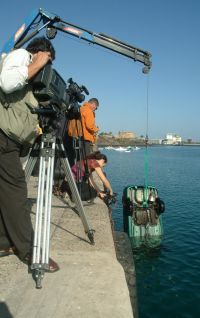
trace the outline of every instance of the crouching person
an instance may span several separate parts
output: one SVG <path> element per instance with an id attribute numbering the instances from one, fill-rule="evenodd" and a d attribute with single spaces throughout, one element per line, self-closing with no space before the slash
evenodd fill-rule
<path id="1" fill-rule="evenodd" d="M 81 199 L 84 201 L 88 201 L 93 199 L 98 196 L 102 199 L 105 197 L 105 193 L 100 188 L 97 184 L 94 179 L 93 174 L 95 172 L 98 179 L 103 185 L 105 190 L 107 190 L 113 196 L 113 191 L 110 183 L 102 169 L 107 163 L 107 157 L 103 154 L 98 151 L 87 156 L 87 160 L 83 160 L 78 162 L 74 165 L 73 165 L 71 169 L 79 191 Z M 73 200 L 71 192 L 68 185 L 67 181 L 63 181 L 61 188 L 61 192 L 67 192 L 72 200 Z"/>
<path id="2" fill-rule="evenodd" d="M 21 48 L 13 51 L 1 59 L 0 64 L 0 257 L 7 256 L 15 253 L 22 261 L 29 264 L 31 263 L 33 239 L 33 231 L 30 214 L 31 211 L 27 208 L 27 187 L 25 179 L 25 175 L 20 160 L 20 156 L 22 148 L 33 143 L 36 136 L 35 130 L 38 123 L 38 119 L 36 114 L 31 113 L 31 108 L 38 108 L 38 103 L 33 94 L 30 81 L 47 63 L 55 58 L 55 51 L 50 41 L 43 37 L 36 38 L 29 43 L 26 49 Z M 49 261 L 49 272 L 53 272 L 59 269 L 58 265 L 51 259 Z"/>

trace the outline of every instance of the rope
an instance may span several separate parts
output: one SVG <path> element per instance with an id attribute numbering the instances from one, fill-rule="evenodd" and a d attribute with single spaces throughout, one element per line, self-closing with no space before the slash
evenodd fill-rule
<path id="1" fill-rule="evenodd" d="M 145 145 L 145 187 L 144 204 L 147 208 L 148 206 L 148 181 L 149 173 L 148 156 L 148 139 L 149 121 L 149 75 L 147 75 L 146 90 L 146 128 Z"/>

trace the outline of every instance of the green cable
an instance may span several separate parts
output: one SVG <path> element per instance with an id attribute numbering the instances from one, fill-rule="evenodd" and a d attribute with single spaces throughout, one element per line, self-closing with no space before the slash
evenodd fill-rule
<path id="1" fill-rule="evenodd" d="M 148 170 L 149 172 L 148 165 L 148 136 L 146 136 L 145 144 L 146 142 L 145 151 L 145 184 L 144 199 L 144 206 L 147 207 L 148 207 Z"/>
<path id="2" fill-rule="evenodd" d="M 146 130 L 145 147 L 145 185 L 144 202 L 144 206 L 147 207 L 148 207 L 148 179 L 149 175 L 148 156 L 148 135 L 149 113 L 149 76 L 147 76 L 147 98 L 146 103 L 147 107 L 146 126 Z"/>

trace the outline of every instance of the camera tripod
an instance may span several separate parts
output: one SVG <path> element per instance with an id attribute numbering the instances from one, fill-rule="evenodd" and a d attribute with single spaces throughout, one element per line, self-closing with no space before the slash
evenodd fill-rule
<path id="1" fill-rule="evenodd" d="M 64 146 L 60 137 L 56 137 L 54 133 L 43 133 L 40 140 L 36 140 L 31 151 L 25 170 L 26 181 L 28 182 L 39 156 L 39 174 L 38 187 L 37 202 L 35 226 L 34 237 L 32 262 L 31 267 L 36 284 L 36 288 L 41 288 L 41 282 L 44 276 L 45 271 L 49 269 L 50 232 L 51 214 L 52 192 L 54 173 L 55 154 L 59 156 L 69 186 L 72 193 L 72 197 L 75 203 L 85 231 L 91 243 L 94 244 L 94 230 L 90 229 L 87 219 L 85 215 L 83 205 L 75 182 L 72 174 Z"/>

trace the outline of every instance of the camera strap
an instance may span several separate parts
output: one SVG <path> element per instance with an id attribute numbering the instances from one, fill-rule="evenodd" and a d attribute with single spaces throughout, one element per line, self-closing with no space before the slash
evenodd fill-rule
<path id="1" fill-rule="evenodd" d="M 9 109 L 10 104 L 8 103 L 6 99 L 6 95 L 2 90 L 0 87 L 0 102 L 3 106 L 3 107 L 7 109 L 8 107 Z"/>

